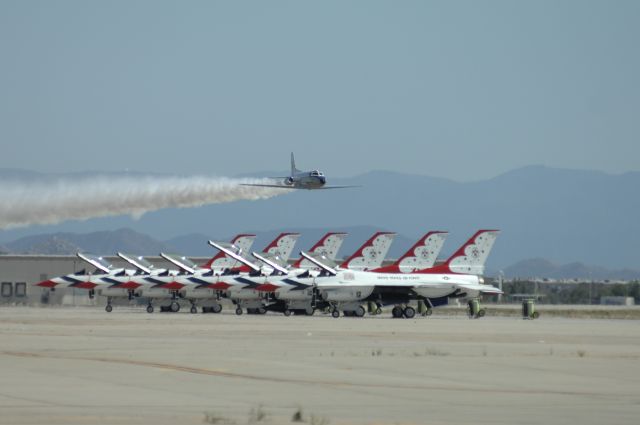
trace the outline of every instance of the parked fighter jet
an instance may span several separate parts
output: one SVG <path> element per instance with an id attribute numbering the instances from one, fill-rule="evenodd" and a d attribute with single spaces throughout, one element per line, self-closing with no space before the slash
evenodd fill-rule
<path id="1" fill-rule="evenodd" d="M 211 286 L 218 286 L 224 290 L 228 297 L 233 299 L 237 303 L 236 314 L 242 314 L 242 307 L 247 307 L 248 311 L 258 310 L 265 312 L 265 306 L 272 310 L 281 311 L 288 316 L 293 311 L 303 311 L 308 315 L 313 315 L 315 294 L 313 287 L 315 279 L 321 272 L 304 271 L 299 268 L 289 269 L 272 264 L 262 256 L 253 255 L 267 266 L 262 266 L 235 254 L 231 251 L 210 240 L 209 244 L 246 265 L 252 271 L 247 275 L 223 279 Z M 396 234 L 391 232 L 377 232 L 368 240 L 352 255 L 339 266 L 345 269 L 363 270 L 374 269 L 380 267 L 391 245 Z M 320 261 L 330 261 L 334 260 L 322 254 L 321 245 L 315 244 L 316 251 L 312 253 L 305 253 L 305 259 L 311 257 Z M 309 265 L 315 267 L 319 267 L 313 261 Z M 275 301 L 269 305 L 265 305 L 265 301 Z"/>
<path id="2" fill-rule="evenodd" d="M 396 304 L 392 312 L 393 316 L 410 318 L 415 315 L 415 309 L 409 305 L 409 300 L 422 300 L 430 308 L 452 297 L 465 297 L 474 298 L 481 294 L 501 294 L 500 289 L 484 284 L 484 279 L 476 273 L 484 270 L 484 264 L 498 234 L 497 230 L 481 230 L 475 234 L 443 264 L 427 269 L 404 274 L 351 271 L 333 268 L 302 252 L 301 255 L 323 268 L 328 276 L 315 282 L 319 296 L 323 301 L 332 305 L 332 317 L 340 317 L 340 310 L 352 312 L 357 316 L 364 316 L 365 310 L 360 304 L 364 301 L 375 301 L 381 304 Z"/>
<path id="3" fill-rule="evenodd" d="M 289 176 L 274 177 L 272 178 L 278 180 L 282 179 L 282 183 L 266 184 L 242 184 L 240 185 L 248 186 L 267 187 L 287 189 L 304 189 L 308 190 L 323 189 L 334 189 L 358 187 L 359 186 L 326 186 L 326 178 L 324 174 L 318 170 L 308 171 L 303 171 L 296 168 L 293 151 L 291 154 L 291 171 Z"/>

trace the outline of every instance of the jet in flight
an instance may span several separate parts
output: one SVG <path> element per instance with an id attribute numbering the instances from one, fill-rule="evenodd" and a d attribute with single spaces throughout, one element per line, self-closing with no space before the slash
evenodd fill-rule
<path id="1" fill-rule="evenodd" d="M 323 189 L 334 189 L 358 187 L 360 186 L 326 186 L 326 178 L 323 172 L 317 170 L 307 171 L 303 171 L 296 168 L 293 151 L 291 154 L 291 172 L 289 176 L 274 177 L 272 178 L 277 180 L 282 179 L 282 183 L 266 184 L 254 184 L 246 183 L 241 185 L 246 186 L 269 187 L 287 189 L 304 189 L 308 190 Z"/>

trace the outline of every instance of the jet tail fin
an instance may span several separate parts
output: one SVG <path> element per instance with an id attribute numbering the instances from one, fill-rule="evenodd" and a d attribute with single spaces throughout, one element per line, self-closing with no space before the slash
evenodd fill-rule
<path id="1" fill-rule="evenodd" d="M 295 176 L 293 175 L 299 172 L 300 170 L 297 169 L 295 163 L 294 153 L 292 151 L 291 154 L 291 177 Z"/>
<path id="2" fill-rule="evenodd" d="M 376 272 L 397 273 L 408 273 L 426 269 L 434 266 L 437 258 L 443 246 L 448 233 L 443 231 L 431 231 L 418 240 L 410 249 L 393 264 L 375 269 Z"/>
<path id="3" fill-rule="evenodd" d="M 352 255 L 343 262 L 340 266 L 342 268 L 361 270 L 369 270 L 379 268 L 387 254 L 390 247 L 397 233 L 389 232 L 377 232 Z"/>
<path id="4" fill-rule="evenodd" d="M 484 266 L 490 252 L 499 233 L 499 230 L 479 230 L 464 244 L 444 263 L 422 271 L 428 273 L 455 273 L 481 275 L 484 273 Z"/>

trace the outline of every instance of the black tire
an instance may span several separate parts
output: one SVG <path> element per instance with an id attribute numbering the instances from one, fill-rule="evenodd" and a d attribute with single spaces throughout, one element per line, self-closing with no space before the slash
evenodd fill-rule
<path id="1" fill-rule="evenodd" d="M 213 304 L 211 307 L 211 311 L 214 313 L 220 313 L 222 310 L 222 305 L 220 304 Z"/>
<path id="2" fill-rule="evenodd" d="M 180 311 L 180 304 L 174 301 L 170 304 L 170 310 L 175 313 Z"/>
<path id="3" fill-rule="evenodd" d="M 392 317 L 395 318 L 401 318 L 403 314 L 403 311 L 401 307 L 399 306 L 395 306 L 392 310 Z"/>
<path id="4" fill-rule="evenodd" d="M 425 311 L 425 316 L 431 316 L 433 313 L 433 309 L 430 308 Z"/>
<path id="5" fill-rule="evenodd" d="M 486 313 L 486 310 L 484 309 L 480 309 L 478 312 L 476 317 L 479 318 L 484 317 Z"/>
<path id="6" fill-rule="evenodd" d="M 382 314 L 382 310 L 381 307 L 377 307 L 375 311 L 375 314 L 378 315 Z"/>
<path id="7" fill-rule="evenodd" d="M 105 308 L 105 311 L 108 313 L 112 312 L 112 308 L 113 309 L 111 305 L 109 304 L 107 304 Z"/>
<path id="8" fill-rule="evenodd" d="M 305 315 L 309 316 L 313 316 L 315 312 L 315 309 L 312 307 L 307 307 L 304 312 L 305 312 Z"/>
<path id="9" fill-rule="evenodd" d="M 192 314 L 196 314 L 197 312 L 198 311 L 196 306 L 194 305 L 193 305 L 190 310 L 190 311 Z"/>
<path id="10" fill-rule="evenodd" d="M 340 316 L 340 311 L 336 309 L 334 309 L 331 313 L 332 317 L 335 318 L 339 318 Z"/>
<path id="11" fill-rule="evenodd" d="M 540 316 L 539 312 L 535 311 L 532 315 L 533 320 L 534 319 L 538 319 Z"/>
<path id="12" fill-rule="evenodd" d="M 154 307 L 152 305 L 148 305 L 146 309 L 147 313 L 151 313 L 150 314 L 154 312 Z"/>
<path id="13" fill-rule="evenodd" d="M 237 307 L 235 311 L 236 315 L 242 315 L 243 313 L 243 311 L 241 307 Z"/>
<path id="14" fill-rule="evenodd" d="M 355 316 L 358 317 L 362 317 L 365 315 L 366 311 L 363 306 L 359 306 L 354 312 Z"/>
<path id="15" fill-rule="evenodd" d="M 289 317 L 291 314 L 291 310 L 287 309 L 286 308 L 283 312 L 284 316 Z"/>
<path id="16" fill-rule="evenodd" d="M 410 319 L 414 317 L 415 315 L 415 309 L 413 308 L 414 307 L 408 306 L 404 309 L 403 313 L 404 317 L 408 319 Z"/>
<path id="17" fill-rule="evenodd" d="M 267 308 L 261 307 L 257 309 L 257 314 L 263 315 L 266 314 L 267 310 L 265 309 Z"/>

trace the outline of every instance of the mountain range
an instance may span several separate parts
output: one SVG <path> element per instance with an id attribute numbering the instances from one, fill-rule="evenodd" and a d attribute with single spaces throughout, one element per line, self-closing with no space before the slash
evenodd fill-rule
<path id="1" fill-rule="evenodd" d="M 45 226 L 0 231 L 0 243 L 13 253 L 24 249 L 17 241 L 26 236 L 61 233 L 89 234 L 121 228 L 130 228 L 153 237 L 160 244 L 145 252 L 156 254 L 160 250 L 171 249 L 193 255 L 203 255 L 211 249 L 205 244 L 207 239 L 224 240 L 239 232 L 254 232 L 260 235 L 255 247 L 263 246 L 271 236 L 282 230 L 301 231 L 304 237 L 297 247 L 307 247 L 324 232 L 330 230 L 348 230 L 354 233 L 346 240 L 343 254 L 360 243 L 376 229 L 397 231 L 399 235 L 389 255 L 397 256 L 427 230 L 447 230 L 451 233 L 441 256 L 448 256 L 478 228 L 496 228 L 502 231 L 488 262 L 488 269 L 502 270 L 523 260 L 542 258 L 556 264 L 579 263 L 611 269 L 640 269 L 640 228 L 638 224 L 640 173 L 632 172 L 614 175 L 596 171 L 558 169 L 539 166 L 530 166 L 508 172 L 491 179 L 474 182 L 458 182 L 446 179 L 384 171 L 375 171 L 350 178 L 329 179 L 329 184 L 362 185 L 353 189 L 317 191 L 297 191 L 265 200 L 237 202 L 185 209 L 171 208 L 149 213 L 137 220 L 127 216 L 103 218 Z M 104 246 L 111 253 L 118 250 L 135 252 L 142 247 L 130 241 L 132 245 Z M 71 243 L 93 251 L 88 239 L 71 239 Z"/>

